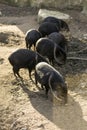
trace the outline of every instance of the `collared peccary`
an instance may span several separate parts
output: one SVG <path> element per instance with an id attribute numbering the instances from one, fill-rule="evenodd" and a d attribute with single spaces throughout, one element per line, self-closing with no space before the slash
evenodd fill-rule
<path id="1" fill-rule="evenodd" d="M 37 64 L 35 68 L 35 76 L 36 86 L 39 81 L 39 84 L 40 82 L 42 89 L 44 85 L 45 86 L 46 92 L 46 96 L 48 96 L 48 92 L 50 88 L 52 92 L 55 96 L 54 92 L 56 91 L 57 95 L 57 96 L 54 97 L 58 97 L 64 99 L 65 103 L 67 102 L 67 87 L 63 78 L 61 74 L 53 67 L 47 63 L 45 62 L 41 62 Z"/>
<path id="2" fill-rule="evenodd" d="M 36 46 L 36 51 L 43 56 L 47 57 L 49 60 L 49 62 L 53 64 L 54 63 L 54 59 L 55 61 L 58 65 L 64 64 L 66 60 L 66 52 L 64 50 L 51 40 L 47 38 L 41 38 L 37 41 Z"/>
<path id="3" fill-rule="evenodd" d="M 39 31 L 42 35 L 42 37 L 44 37 L 48 35 L 53 32 L 59 32 L 59 29 L 56 25 L 56 24 L 49 22 L 43 22 L 45 23 L 41 23 L 38 29 Z"/>
<path id="4" fill-rule="evenodd" d="M 10 63 L 13 67 L 13 71 L 15 76 L 17 77 L 17 76 L 21 78 L 22 78 L 19 73 L 19 71 L 21 68 L 25 68 L 28 69 L 29 73 L 30 80 L 31 78 L 32 80 L 31 76 L 31 73 L 34 68 L 35 70 L 35 65 L 40 62 L 42 61 L 47 62 L 47 60 L 39 54 L 36 52 L 31 50 L 25 49 L 18 49 L 18 50 L 12 53 L 8 58 L 8 59 Z"/>
<path id="5" fill-rule="evenodd" d="M 51 39 L 53 41 L 63 49 L 64 49 L 65 52 L 69 51 L 68 50 L 68 41 L 66 39 L 63 34 L 55 32 L 54 32 L 50 34 L 49 33 L 48 38 Z"/>
<path id="6" fill-rule="evenodd" d="M 55 23 L 59 29 L 60 30 L 64 30 L 69 31 L 69 26 L 68 25 L 64 20 L 60 19 L 57 18 L 52 16 L 49 16 L 45 18 L 42 22 L 43 23 L 48 22 Z"/>
<path id="7" fill-rule="evenodd" d="M 38 39 L 41 38 L 41 34 L 38 30 L 34 29 L 29 29 L 31 30 L 27 31 L 25 38 L 26 44 L 26 48 L 30 48 L 29 49 L 33 46 L 31 45 L 34 45 L 34 49 L 35 51 L 35 46 Z"/>

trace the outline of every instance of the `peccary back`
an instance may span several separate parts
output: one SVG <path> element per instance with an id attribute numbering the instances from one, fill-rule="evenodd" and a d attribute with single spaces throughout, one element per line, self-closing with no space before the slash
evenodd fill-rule
<path id="1" fill-rule="evenodd" d="M 38 39 L 41 38 L 41 35 L 39 31 L 34 29 L 29 29 L 31 30 L 27 31 L 25 38 L 26 44 L 26 48 L 30 48 L 29 49 L 33 46 L 32 45 L 34 46 L 34 50 L 35 50 L 35 46 Z"/>
<path id="2" fill-rule="evenodd" d="M 64 20 L 60 19 L 57 18 L 52 16 L 49 16 L 45 18 L 42 22 L 43 23 L 48 22 L 53 23 L 57 24 L 56 25 L 59 29 L 60 30 L 64 30 L 69 31 L 69 29 L 68 25 Z"/>
<path id="3" fill-rule="evenodd" d="M 64 98 L 65 102 L 67 101 L 67 87 L 63 78 L 61 74 L 54 68 L 50 65 L 44 62 L 41 62 L 37 64 L 35 68 L 35 77 L 36 85 L 39 81 L 40 85 L 41 83 L 42 89 L 44 85 L 46 90 L 46 94 L 48 97 L 48 92 L 50 88 L 52 91 L 56 91 L 57 92 L 57 96 Z"/>
<path id="4" fill-rule="evenodd" d="M 42 35 L 42 37 L 46 36 L 53 32 L 59 32 L 59 28 L 56 26 L 56 24 L 48 22 L 43 22 L 45 23 L 41 23 L 38 29 L 39 31 Z"/>
<path id="5" fill-rule="evenodd" d="M 64 49 L 66 53 L 68 49 L 68 42 L 64 36 L 63 34 L 55 32 L 52 33 L 48 35 L 49 36 L 47 37 L 53 41 L 63 49 Z"/>
<path id="6" fill-rule="evenodd" d="M 36 46 L 36 51 L 42 55 L 48 58 L 51 64 L 52 63 L 53 64 L 54 59 L 59 65 L 65 63 L 66 57 L 66 53 L 61 49 L 63 48 L 61 48 L 57 45 L 55 44 L 57 43 L 55 43 L 51 40 L 47 38 L 41 38 L 37 41 Z"/>
<path id="7" fill-rule="evenodd" d="M 8 59 L 10 63 L 13 67 L 13 71 L 15 76 L 17 77 L 17 76 L 21 78 L 21 76 L 19 74 L 19 70 L 22 68 L 27 68 L 28 69 L 30 78 L 31 78 L 31 73 L 34 68 L 35 70 L 35 65 L 40 62 L 42 61 L 47 62 L 44 57 L 43 57 L 39 54 L 36 52 L 26 49 L 20 49 L 16 51 L 11 54 Z"/>

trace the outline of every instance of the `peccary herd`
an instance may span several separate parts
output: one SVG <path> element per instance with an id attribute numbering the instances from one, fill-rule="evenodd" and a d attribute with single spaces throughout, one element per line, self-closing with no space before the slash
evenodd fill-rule
<path id="1" fill-rule="evenodd" d="M 65 64 L 67 57 L 68 46 L 68 42 L 65 37 L 60 31 L 64 30 L 65 32 L 69 31 L 69 28 L 66 22 L 60 19 L 54 17 L 48 16 L 50 17 L 46 17 L 39 26 L 37 30 L 35 29 L 31 29 L 28 31 L 27 32 L 25 36 L 26 50 L 25 48 L 21 49 L 19 49 L 11 54 L 8 58 L 9 61 L 13 68 L 13 72 L 16 77 L 22 78 L 19 73 L 20 68 L 24 68 L 28 69 L 30 78 L 32 81 L 31 73 L 34 69 L 35 83 L 37 86 L 37 83 L 41 84 L 41 88 L 44 89 L 45 89 L 46 95 L 47 98 L 48 96 L 49 89 L 51 90 L 52 94 L 57 95 L 54 97 L 57 97 L 61 99 L 66 103 L 67 103 L 67 92 L 68 94 L 67 86 L 65 83 L 63 76 L 59 73 L 59 71 L 55 69 L 55 63 L 59 66 Z M 33 49 L 32 50 L 32 45 L 35 48 Z"/>

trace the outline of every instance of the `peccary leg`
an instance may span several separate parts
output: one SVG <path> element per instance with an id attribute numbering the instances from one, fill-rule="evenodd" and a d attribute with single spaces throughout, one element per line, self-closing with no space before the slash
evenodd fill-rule
<path id="1" fill-rule="evenodd" d="M 46 96 L 48 99 L 48 94 L 49 88 L 50 87 L 46 86 Z"/>
<path id="2" fill-rule="evenodd" d="M 32 46 L 29 46 L 29 51 L 31 47 Z"/>
<path id="3" fill-rule="evenodd" d="M 37 75 L 35 70 L 35 76 L 34 74 L 35 78 L 35 83 L 37 86 Z"/>
<path id="4" fill-rule="evenodd" d="M 28 44 L 28 47 L 30 51 L 32 45 L 30 44 Z"/>
<path id="5" fill-rule="evenodd" d="M 30 80 L 32 80 L 31 75 L 31 70 L 28 69 L 29 73 Z"/>
<path id="6" fill-rule="evenodd" d="M 44 88 L 42 84 L 41 85 L 42 90 L 44 90 Z"/>
<path id="7" fill-rule="evenodd" d="M 41 90 L 37 84 L 38 84 L 38 79 L 37 81 L 38 77 L 37 79 L 37 73 L 35 71 L 35 84 L 39 91 L 40 90 Z"/>
<path id="8" fill-rule="evenodd" d="M 29 76 L 32 81 L 31 75 L 31 72 L 29 72 Z"/>
<path id="9" fill-rule="evenodd" d="M 28 42 L 26 40 L 26 47 L 28 50 Z"/>
<path id="10" fill-rule="evenodd" d="M 37 81 L 35 77 L 35 83 L 37 86 Z"/>
<path id="11" fill-rule="evenodd" d="M 13 67 L 14 76 L 17 78 L 17 76 L 22 79 L 22 78 L 19 73 L 19 68 L 15 67 Z M 16 76 L 16 74 L 17 74 L 17 75 Z"/>
<path id="12" fill-rule="evenodd" d="M 35 43 L 34 45 L 34 52 L 35 50 Z"/>

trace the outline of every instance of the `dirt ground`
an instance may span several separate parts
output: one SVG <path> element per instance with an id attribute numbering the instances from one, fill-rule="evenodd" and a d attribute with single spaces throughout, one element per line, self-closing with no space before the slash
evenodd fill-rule
<path id="1" fill-rule="evenodd" d="M 30 7 L 24 8 L 12 7 L 7 5 L 1 4 L 0 5 L 0 12 L 1 10 L 2 14 L 0 17 L 0 30 L 4 25 L 4 27 L 9 25 L 9 29 L 13 29 L 10 27 L 15 26 L 15 30 L 13 30 L 14 34 L 15 34 L 17 30 L 16 29 L 20 30 L 22 39 L 22 42 L 17 43 L 18 39 L 14 38 L 13 42 L 6 44 L 0 43 L 0 130 L 87 130 L 87 16 L 83 15 L 80 10 L 64 10 L 62 11 L 71 15 L 73 19 L 69 23 L 70 30 L 73 38 L 69 43 L 69 47 L 68 58 L 66 64 L 61 67 L 55 66 L 56 69 L 59 70 L 62 75 L 63 75 L 68 86 L 68 104 L 64 105 L 54 99 L 51 102 L 50 93 L 48 100 L 45 97 L 44 91 L 42 90 L 38 90 L 35 85 L 29 78 L 27 70 L 21 70 L 20 73 L 24 79 L 24 83 L 20 81 L 17 81 L 14 76 L 12 71 L 12 67 L 9 63 L 8 60 L 8 56 L 14 51 L 19 48 L 25 48 L 25 43 L 24 39 L 25 33 L 28 29 L 33 28 L 38 28 L 37 18 L 37 14 L 38 10 L 29 8 Z M 78 58 L 77 59 L 69 58 L 70 57 Z M 6 32 L 5 27 L 4 29 Z M 32 76 L 34 76 L 33 73 Z"/>

